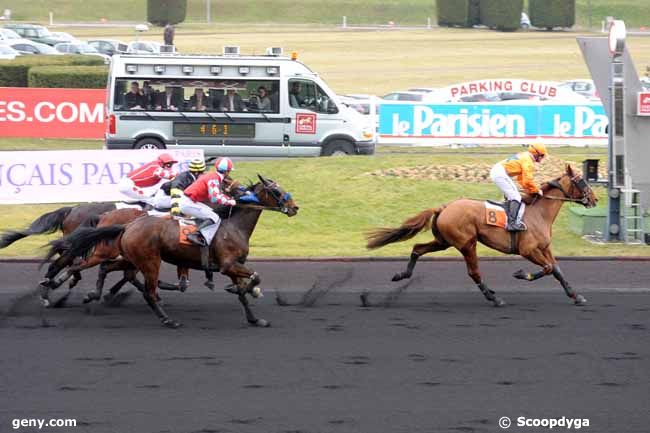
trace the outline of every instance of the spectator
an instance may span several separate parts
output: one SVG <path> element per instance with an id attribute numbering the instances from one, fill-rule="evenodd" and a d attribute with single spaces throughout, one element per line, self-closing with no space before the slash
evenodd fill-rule
<path id="1" fill-rule="evenodd" d="M 221 102 L 221 106 L 220 107 L 221 111 L 234 112 L 239 112 L 244 111 L 241 97 L 236 92 L 234 88 L 228 88 L 225 96 Z"/>
<path id="2" fill-rule="evenodd" d="M 156 92 L 151 85 L 149 81 L 144 81 L 143 84 L 142 92 L 144 96 L 145 100 L 146 109 L 152 109 L 156 104 L 157 96 Z"/>
<path id="3" fill-rule="evenodd" d="M 298 81 L 293 81 L 289 92 L 289 96 L 290 106 L 296 108 L 301 108 L 304 104 L 304 98 L 300 95 L 301 89 L 301 83 Z"/>
<path id="4" fill-rule="evenodd" d="M 171 86 L 165 86 L 165 92 L 160 94 L 159 100 L 156 109 L 159 110 L 178 111 L 182 103 L 182 102 L 175 91 L 175 87 Z"/>
<path id="5" fill-rule="evenodd" d="M 261 112 L 264 111 L 271 111 L 271 100 L 269 97 L 267 89 L 263 86 L 260 86 L 258 89 L 257 95 L 252 98 L 252 102 L 256 105 L 256 109 Z"/>
<path id="6" fill-rule="evenodd" d="M 173 25 L 169 24 L 167 24 L 164 29 L 164 44 L 167 45 L 174 45 L 173 41 L 174 39 L 175 33 L 175 29 Z"/>
<path id="7" fill-rule="evenodd" d="M 134 110 L 141 110 L 146 108 L 146 99 L 139 87 L 139 83 L 136 81 L 131 82 L 131 87 L 130 91 L 125 94 L 125 102 L 127 109 Z"/>
<path id="8" fill-rule="evenodd" d="M 208 99 L 204 92 L 202 88 L 195 88 L 195 94 L 190 97 L 190 106 L 192 111 L 205 111 L 208 105 Z"/>

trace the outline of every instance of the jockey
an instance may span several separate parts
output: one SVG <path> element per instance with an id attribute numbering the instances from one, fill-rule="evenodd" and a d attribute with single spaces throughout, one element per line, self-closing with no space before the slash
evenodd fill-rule
<path id="1" fill-rule="evenodd" d="M 544 144 L 540 143 L 534 143 L 529 146 L 527 152 L 521 152 L 495 164 L 491 170 L 490 175 L 492 180 L 504 194 L 507 200 L 506 207 L 508 214 L 508 223 L 506 229 L 509 231 L 525 231 L 527 228 L 519 216 L 519 212 L 522 198 L 512 178 L 515 177 L 520 186 L 528 193 L 542 195 L 542 191 L 537 183 L 533 180 L 534 163 L 539 163 L 548 155 L 547 150 Z"/>
<path id="2" fill-rule="evenodd" d="M 210 244 L 220 225 L 220 218 L 209 206 L 203 203 L 208 201 L 212 203 L 229 206 L 235 206 L 236 201 L 222 192 L 223 183 L 230 172 L 234 168 L 231 160 L 222 156 L 215 161 L 215 167 L 216 171 L 201 175 L 193 184 L 186 188 L 180 200 L 180 210 L 183 214 L 201 219 L 205 219 L 199 226 L 197 231 L 188 235 L 187 238 L 191 241 L 199 245 L 205 246 Z"/>
<path id="3" fill-rule="evenodd" d="M 154 205 L 154 197 L 162 185 L 169 180 L 171 180 L 177 175 L 177 171 L 172 168 L 177 161 L 167 153 L 163 153 L 155 160 L 133 170 L 120 180 L 118 187 L 120 192 L 130 198 L 138 201 L 142 201 L 151 205 Z"/>
<path id="4" fill-rule="evenodd" d="M 180 215 L 180 199 L 183 191 L 198 179 L 200 175 L 204 173 L 206 169 L 206 165 L 203 158 L 197 157 L 191 160 L 187 171 L 182 172 L 172 180 L 163 184 L 154 197 L 154 208 L 167 210 L 171 208 L 172 215 Z"/>

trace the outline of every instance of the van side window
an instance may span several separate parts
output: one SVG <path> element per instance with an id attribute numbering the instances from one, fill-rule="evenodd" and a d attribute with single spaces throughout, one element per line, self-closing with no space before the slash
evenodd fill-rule
<path id="1" fill-rule="evenodd" d="M 289 82 L 289 103 L 292 108 L 301 108 L 306 109 L 320 113 L 325 113 L 334 114 L 338 112 L 336 105 L 332 99 L 315 83 L 309 80 L 299 79 L 291 79 Z"/>

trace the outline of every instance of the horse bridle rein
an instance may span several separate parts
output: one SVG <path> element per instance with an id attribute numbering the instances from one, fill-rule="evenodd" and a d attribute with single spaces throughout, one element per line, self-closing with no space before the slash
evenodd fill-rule
<path id="1" fill-rule="evenodd" d="M 278 205 L 277 207 L 270 207 L 261 205 L 237 203 L 237 206 L 242 208 L 262 210 L 275 211 L 286 214 L 290 211 L 286 205 L 292 198 L 291 194 L 288 192 L 282 195 L 279 194 L 276 189 L 277 185 L 274 181 L 268 184 L 262 182 L 263 189 L 268 193 L 274 198 Z"/>
<path id="2" fill-rule="evenodd" d="M 564 195 L 564 197 L 556 197 L 542 196 L 542 198 L 552 200 L 556 200 L 573 202 L 580 203 L 586 206 L 589 204 L 589 197 L 588 195 L 590 188 L 587 182 L 583 178 L 577 175 L 571 178 L 571 188 L 576 187 L 582 194 L 582 198 L 573 198 L 571 194 L 572 190 L 571 189 L 568 193 L 557 180 L 553 180 L 548 182 L 548 186 L 549 185 L 560 190 Z"/>

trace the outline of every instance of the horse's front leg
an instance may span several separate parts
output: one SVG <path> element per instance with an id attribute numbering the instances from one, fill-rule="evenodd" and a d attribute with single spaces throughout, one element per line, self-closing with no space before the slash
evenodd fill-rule
<path id="1" fill-rule="evenodd" d="M 544 268 L 534 276 L 543 273 L 545 275 L 552 274 L 561 284 L 567 296 L 573 300 L 575 305 L 581 306 L 586 304 L 586 300 L 585 297 L 576 293 L 565 278 L 562 272 L 549 248 L 543 251 L 539 249 L 533 250 L 533 252 L 524 256 L 525 257 L 532 262 Z"/>
<path id="2" fill-rule="evenodd" d="M 243 307 L 247 321 L 252 325 L 262 327 L 266 327 L 271 326 L 269 322 L 255 316 L 250 307 L 246 294 L 249 293 L 255 297 L 261 296 L 261 291 L 257 285 L 261 280 L 258 274 L 245 267 L 243 264 L 237 263 L 222 266 L 222 273 L 230 278 L 238 288 L 237 295 L 239 300 Z"/>
<path id="3" fill-rule="evenodd" d="M 497 296 L 495 291 L 491 290 L 483 281 L 480 272 L 478 264 L 478 259 L 476 249 L 476 243 L 475 240 L 460 250 L 464 257 L 466 263 L 468 274 L 477 285 L 481 292 L 488 301 L 492 302 L 494 306 L 499 307 L 505 306 L 505 302 Z"/>

